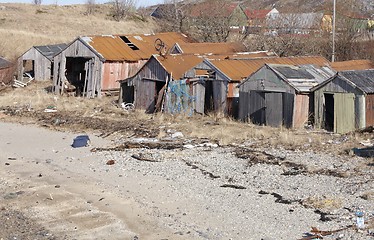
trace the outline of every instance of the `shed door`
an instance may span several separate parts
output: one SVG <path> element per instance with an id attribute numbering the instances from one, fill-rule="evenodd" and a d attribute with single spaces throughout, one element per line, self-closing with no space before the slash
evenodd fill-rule
<path id="1" fill-rule="evenodd" d="M 366 96 L 366 122 L 365 127 L 369 126 L 373 126 L 374 124 L 374 94 L 371 94 Z"/>
<path id="2" fill-rule="evenodd" d="M 240 91 L 239 96 L 239 119 L 243 121 L 248 121 L 248 117 L 250 112 L 250 103 L 249 105 L 250 97 L 249 99 L 250 93 L 248 92 L 244 92 Z"/>
<path id="3" fill-rule="evenodd" d="M 250 91 L 249 96 L 249 107 L 250 111 L 249 112 L 251 121 L 255 124 L 260 124 L 258 125 L 266 124 L 265 111 L 265 93 L 263 92 L 254 91 Z"/>
<path id="4" fill-rule="evenodd" d="M 334 93 L 334 132 L 339 133 L 346 133 L 351 131 L 355 129 L 355 113 L 354 98 L 354 94 L 352 93 Z"/>
<path id="5" fill-rule="evenodd" d="M 205 90 L 205 86 L 203 83 L 199 82 L 198 82 L 194 85 L 193 90 L 193 94 L 195 97 L 195 110 L 197 113 L 204 114 Z"/>
<path id="6" fill-rule="evenodd" d="M 267 92 L 269 93 L 265 93 L 265 104 L 266 108 L 265 109 L 265 113 L 266 125 L 276 127 L 282 126 L 283 120 L 282 93 L 276 92 Z"/>

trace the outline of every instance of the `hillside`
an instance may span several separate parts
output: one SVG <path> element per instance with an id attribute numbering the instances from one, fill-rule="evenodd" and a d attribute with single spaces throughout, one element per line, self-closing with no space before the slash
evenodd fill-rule
<path id="1" fill-rule="evenodd" d="M 87 10 L 85 5 L 69 5 L 63 6 L 47 5 L 37 6 L 29 4 L 0 4 L 0 55 L 10 59 L 13 59 L 21 54 L 34 45 L 39 45 L 52 44 L 72 41 L 75 38 L 80 35 L 103 34 L 138 33 L 149 33 L 155 31 L 155 24 L 150 20 L 146 22 L 139 20 L 126 20 L 119 22 L 114 21 L 110 19 L 109 14 L 110 10 L 108 5 L 102 4 L 96 6 L 94 14 L 89 15 L 85 14 Z"/>

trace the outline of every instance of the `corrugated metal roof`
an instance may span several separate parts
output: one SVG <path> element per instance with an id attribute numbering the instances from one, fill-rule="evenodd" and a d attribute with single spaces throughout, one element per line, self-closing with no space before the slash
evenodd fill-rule
<path id="1" fill-rule="evenodd" d="M 374 69 L 374 64 L 372 61 L 368 60 L 350 60 L 348 61 L 332 62 L 331 65 L 332 68 L 337 71 L 356 70 Z"/>
<path id="2" fill-rule="evenodd" d="M 179 79 L 183 78 L 185 73 L 203 61 L 203 58 L 193 55 L 169 55 L 165 57 L 160 56 L 158 55 L 154 55 L 154 56 L 157 60 L 165 69 L 168 73 L 171 73 L 173 78 L 175 79 Z"/>
<path id="3" fill-rule="evenodd" d="M 372 70 L 366 70 L 346 71 L 338 72 L 338 77 L 341 76 L 348 80 L 354 84 L 360 89 L 364 92 L 368 94 L 374 93 L 374 69 L 370 69 Z"/>
<path id="4" fill-rule="evenodd" d="M 331 77 L 336 73 L 326 67 L 318 67 L 310 64 L 308 65 L 294 65 L 272 64 L 267 65 L 280 76 L 294 88 L 300 92 L 308 92 L 315 86 L 325 81 Z"/>
<path id="5" fill-rule="evenodd" d="M 225 42 L 221 43 L 182 43 L 174 46 L 180 49 L 184 54 L 218 54 L 233 53 L 242 52 L 246 50 L 245 46 L 241 43 L 235 42 Z"/>
<path id="6" fill-rule="evenodd" d="M 10 62 L 4 58 L 0 57 L 0 69 L 2 69 L 7 68 L 11 66 L 11 62 Z"/>
<path id="7" fill-rule="evenodd" d="M 203 56 L 207 59 L 212 60 L 229 60 L 229 59 L 233 60 L 248 59 L 262 58 L 279 57 L 275 54 L 277 53 L 266 51 L 259 51 L 255 52 L 240 52 L 232 54 L 219 54 Z"/>
<path id="8" fill-rule="evenodd" d="M 40 46 L 34 46 L 35 50 L 36 49 L 43 55 L 49 59 L 52 60 L 54 56 L 60 52 L 67 47 L 67 44 L 63 43 L 61 44 L 50 45 Z"/>
<path id="9" fill-rule="evenodd" d="M 169 48 L 176 43 L 182 43 L 191 42 L 192 40 L 184 34 L 172 32 L 165 32 L 167 33 L 132 35 L 111 35 L 91 36 L 81 37 L 80 39 L 93 48 L 102 57 L 107 60 L 112 61 L 137 61 L 143 59 L 149 59 L 152 54 L 158 53 L 155 47 L 155 42 L 158 38 L 162 40 L 166 45 Z"/>
<path id="10" fill-rule="evenodd" d="M 212 64 L 224 74 L 232 81 L 240 81 L 249 76 L 259 69 L 265 64 L 277 64 L 300 65 L 313 64 L 320 67 L 329 65 L 329 61 L 323 57 L 317 56 L 308 56 L 306 57 L 301 57 L 275 58 L 277 57 L 269 58 L 243 59 L 233 60 L 229 59 L 221 60 L 209 60 Z"/>

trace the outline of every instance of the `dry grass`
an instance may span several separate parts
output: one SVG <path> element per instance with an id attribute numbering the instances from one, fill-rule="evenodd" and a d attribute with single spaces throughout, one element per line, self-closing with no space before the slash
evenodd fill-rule
<path id="1" fill-rule="evenodd" d="M 62 6 L 46 5 L 38 6 L 30 4 L 0 4 L 6 8 L 0 10 L 0 39 L 1 45 L 0 50 L 0 54 L 10 59 L 14 59 L 33 46 L 38 45 L 54 44 L 72 41 L 76 36 L 99 34 L 113 34 L 150 33 L 155 30 L 155 25 L 150 19 L 148 22 L 136 21 L 131 20 L 118 22 L 111 20 L 108 16 L 110 9 L 108 5 L 102 4 L 97 5 L 95 13 L 91 15 L 85 15 L 86 9 L 85 5 L 70 5 Z"/>
<path id="2" fill-rule="evenodd" d="M 249 123 L 245 123 L 215 115 L 207 116 L 195 115 L 192 117 L 182 115 L 156 114 L 145 114 L 144 111 L 138 110 L 134 112 L 127 112 L 117 107 L 116 103 L 117 97 L 115 96 L 91 99 L 59 96 L 47 92 L 45 89 L 51 85 L 51 82 L 34 82 L 26 88 L 4 91 L 0 91 L 0 108 L 8 106 L 12 108 L 27 109 L 34 111 L 41 112 L 45 109 L 52 106 L 56 108 L 59 112 L 76 117 L 77 116 L 107 119 L 111 121 L 121 121 L 125 120 L 137 127 L 140 122 L 142 128 L 154 129 L 158 129 L 155 135 L 161 138 L 166 135 L 166 130 L 171 129 L 177 131 L 181 131 L 186 137 L 212 140 L 217 142 L 221 145 L 237 145 L 244 144 L 247 146 L 271 148 L 273 147 L 304 151 L 309 150 L 337 153 L 347 153 L 345 150 L 360 146 L 359 142 L 373 137 L 356 133 L 345 135 L 334 134 L 321 131 L 308 130 L 304 129 L 295 130 L 284 128 L 275 128 L 264 126 L 259 126 Z"/>

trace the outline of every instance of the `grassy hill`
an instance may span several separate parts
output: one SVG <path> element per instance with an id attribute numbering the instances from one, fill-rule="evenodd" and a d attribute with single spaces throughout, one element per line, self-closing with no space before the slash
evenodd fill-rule
<path id="1" fill-rule="evenodd" d="M 132 19 L 116 22 L 109 17 L 110 10 L 110 6 L 104 4 L 96 5 L 95 12 L 90 15 L 86 15 L 87 9 L 85 5 L 68 5 L 64 6 L 46 5 L 38 6 L 30 4 L 0 4 L 0 55 L 9 59 L 13 59 L 20 55 L 34 45 L 40 45 L 53 44 L 71 41 L 79 35 L 104 34 L 113 34 L 150 33 L 156 31 L 156 25 L 152 20 L 144 21 L 137 19 Z"/>

